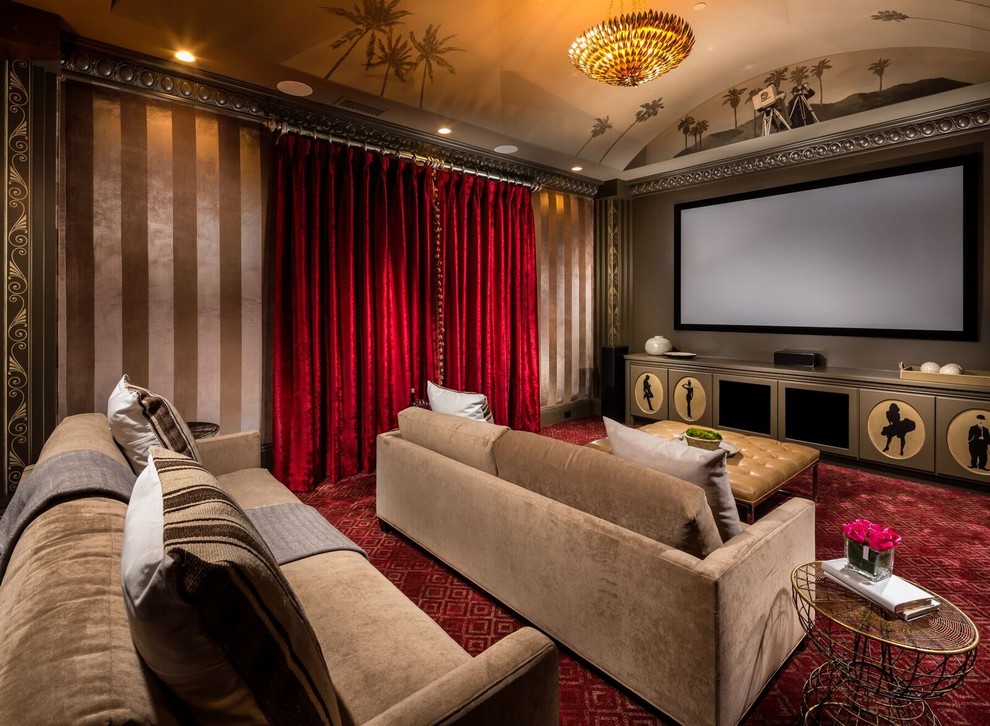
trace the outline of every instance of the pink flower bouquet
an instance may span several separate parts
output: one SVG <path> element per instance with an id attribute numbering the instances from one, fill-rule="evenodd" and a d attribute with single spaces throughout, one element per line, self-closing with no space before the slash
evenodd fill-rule
<path id="1" fill-rule="evenodd" d="M 894 550 L 901 542 L 901 535 L 890 527 L 885 527 L 865 519 L 858 519 L 842 525 L 844 535 L 846 555 L 849 567 L 875 581 L 888 577 L 892 574 L 893 566 Z"/>

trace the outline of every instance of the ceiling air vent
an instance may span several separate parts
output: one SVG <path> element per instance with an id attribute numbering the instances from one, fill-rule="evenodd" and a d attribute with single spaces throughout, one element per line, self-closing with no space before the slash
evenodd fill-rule
<path id="1" fill-rule="evenodd" d="M 344 97 L 337 101 L 336 106 L 342 108 L 360 113 L 366 115 L 377 117 L 382 116 L 386 111 L 386 109 L 370 105 L 350 98 Z"/>

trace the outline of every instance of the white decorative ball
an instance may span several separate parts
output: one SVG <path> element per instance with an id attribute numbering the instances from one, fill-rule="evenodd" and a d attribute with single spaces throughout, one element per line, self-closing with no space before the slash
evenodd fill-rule
<path id="1" fill-rule="evenodd" d="M 668 352 L 672 349 L 672 344 L 669 340 L 662 336 L 654 336 L 646 341 L 645 346 L 645 351 L 651 355 L 661 355 Z"/>
<path id="2" fill-rule="evenodd" d="M 936 373 L 940 372 L 940 367 L 939 363 L 935 362 L 924 362 L 920 368 L 920 372 L 925 373 Z"/>
<path id="3" fill-rule="evenodd" d="M 948 374 L 961 375 L 963 372 L 963 368 L 959 365 L 955 363 L 949 363 L 944 365 L 940 368 L 938 372 L 942 374 Z"/>

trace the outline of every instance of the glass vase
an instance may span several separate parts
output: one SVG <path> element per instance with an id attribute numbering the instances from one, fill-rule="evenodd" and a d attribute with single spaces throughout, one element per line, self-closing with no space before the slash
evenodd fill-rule
<path id="1" fill-rule="evenodd" d="M 845 542 L 845 552 L 849 568 L 861 574 L 872 581 L 879 581 L 890 577 L 893 571 L 894 555 L 895 548 L 882 551 L 874 550 L 867 545 L 854 542 L 848 538 L 844 538 Z"/>

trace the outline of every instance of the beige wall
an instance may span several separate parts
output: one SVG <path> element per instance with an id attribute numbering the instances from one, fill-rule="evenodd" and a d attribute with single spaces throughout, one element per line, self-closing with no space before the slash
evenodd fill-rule
<path id="1" fill-rule="evenodd" d="M 107 397 L 121 374 L 170 398 L 187 419 L 220 422 L 222 432 L 268 428 L 262 309 L 264 247 L 270 138 L 259 125 L 207 111 L 67 80 L 64 87 L 65 180 L 59 282 L 59 415 L 105 410 Z"/>
<path id="2" fill-rule="evenodd" d="M 990 257 L 986 252 L 986 242 L 990 237 L 990 222 L 987 217 L 987 191 L 990 187 L 990 131 L 901 147 L 823 162 L 756 173 L 717 182 L 633 199 L 633 292 L 630 352 L 642 352 L 645 341 L 657 333 L 669 337 L 677 348 L 711 356 L 770 362 L 774 349 L 789 348 L 820 352 L 831 366 L 874 369 L 896 370 L 899 362 L 917 365 L 927 360 L 958 363 L 967 368 L 986 369 L 990 363 Z M 983 215 L 980 220 L 980 292 L 979 339 L 975 342 L 931 341 L 860 337 L 674 331 L 673 298 L 673 207 L 678 203 L 774 187 L 965 152 L 983 151 Z"/>
<path id="3" fill-rule="evenodd" d="M 533 195 L 539 282 L 539 320 L 541 409 L 590 399 L 592 395 L 594 364 L 596 356 L 594 332 L 595 302 L 594 298 L 595 272 L 593 224 L 593 199 L 544 189 Z"/>

